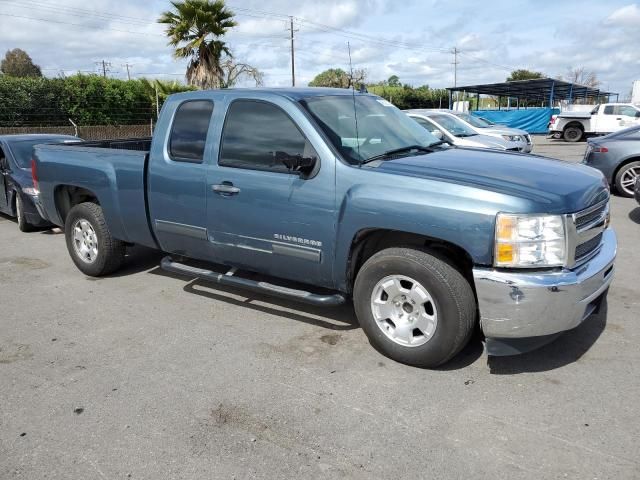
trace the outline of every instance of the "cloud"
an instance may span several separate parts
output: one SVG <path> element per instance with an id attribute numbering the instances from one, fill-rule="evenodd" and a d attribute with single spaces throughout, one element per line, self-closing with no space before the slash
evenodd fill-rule
<path id="1" fill-rule="evenodd" d="M 640 28 L 640 9 L 637 4 L 634 3 L 626 6 L 614 11 L 605 21 L 606 24 L 619 26 L 630 27 L 636 29 Z"/>

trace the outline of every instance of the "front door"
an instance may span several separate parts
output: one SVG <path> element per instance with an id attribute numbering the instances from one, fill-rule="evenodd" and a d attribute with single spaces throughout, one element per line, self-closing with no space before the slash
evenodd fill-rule
<path id="1" fill-rule="evenodd" d="M 323 166 L 314 147 L 284 108 L 265 101 L 243 99 L 232 102 L 226 115 L 217 164 L 208 175 L 210 185 L 208 211 L 210 240 L 217 255 L 227 263 L 258 272 L 304 282 L 313 277 L 315 283 L 330 285 L 332 276 L 332 258 L 336 220 L 335 197 L 335 171 L 329 158 Z M 290 172 L 279 159 L 284 155 L 318 158 L 317 171 L 306 178 Z M 292 115 L 302 115 L 290 106 Z"/>
<path id="2" fill-rule="evenodd" d="M 7 179 L 9 172 L 9 163 L 8 159 L 5 155 L 3 148 L 0 145 L 0 211 L 4 212 L 8 212 L 9 209 L 7 191 Z"/>

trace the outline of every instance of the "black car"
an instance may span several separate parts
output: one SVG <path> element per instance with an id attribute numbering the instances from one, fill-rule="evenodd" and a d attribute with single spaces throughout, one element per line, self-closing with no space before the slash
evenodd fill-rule
<path id="1" fill-rule="evenodd" d="M 614 187 L 620 195 L 633 198 L 636 181 L 640 176 L 640 126 L 635 126 L 608 135 L 589 139 L 583 163 L 602 171 L 610 185 Z"/>
<path id="2" fill-rule="evenodd" d="M 23 135 L 0 135 L 0 212 L 17 218 L 20 230 L 24 232 L 30 231 L 37 227 L 44 227 L 50 225 L 42 219 L 35 208 L 34 199 L 37 193 L 34 188 L 31 171 L 32 150 L 34 145 L 48 143 L 61 143 L 79 141 L 77 137 L 65 135 L 31 134 Z"/>

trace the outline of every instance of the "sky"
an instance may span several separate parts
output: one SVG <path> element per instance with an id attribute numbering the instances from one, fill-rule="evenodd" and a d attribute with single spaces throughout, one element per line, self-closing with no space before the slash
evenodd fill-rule
<path id="1" fill-rule="evenodd" d="M 353 68 L 366 68 L 368 81 L 375 83 L 396 74 L 403 83 L 443 88 L 454 85 L 454 47 L 458 49 L 457 84 L 464 85 L 505 81 L 511 70 L 523 68 L 539 71 L 553 77 L 565 74 L 569 68 L 583 67 L 596 73 L 603 89 L 628 95 L 633 81 L 640 78 L 640 2 L 585 0 L 534 0 L 478 2 L 474 0 L 406 0 L 402 1 L 370 0 L 233 0 L 226 3 L 236 15 L 237 26 L 225 36 L 236 60 L 258 67 L 264 74 L 264 86 L 291 86 L 289 28 L 289 16 L 294 16 L 296 79 L 297 86 L 306 85 L 318 72 L 334 67 L 349 70 L 348 41 L 350 45 Z M 161 12 L 170 8 L 169 0 L 0 0 L 0 53 L 17 47 L 27 51 L 47 76 L 85 72 L 101 72 L 98 62 L 110 63 L 109 76 L 127 78 L 127 64 L 132 78 L 145 77 L 184 80 L 185 61 L 173 59 L 162 25 L 155 23 Z"/>

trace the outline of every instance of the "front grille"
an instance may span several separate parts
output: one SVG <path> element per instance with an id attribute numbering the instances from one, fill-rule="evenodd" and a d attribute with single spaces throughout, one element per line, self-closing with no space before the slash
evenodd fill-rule
<path id="1" fill-rule="evenodd" d="M 575 250 L 575 256 L 576 262 L 586 257 L 596 250 L 599 246 L 603 237 L 603 233 L 600 233 L 594 237 L 590 240 L 577 246 Z"/>
<path id="2" fill-rule="evenodd" d="M 591 223 L 601 217 L 605 218 L 604 217 L 605 212 L 607 207 L 607 203 L 604 203 L 596 209 L 592 211 L 588 211 L 583 214 L 576 214 L 575 221 L 576 229 L 579 230 L 583 227 Z"/>

